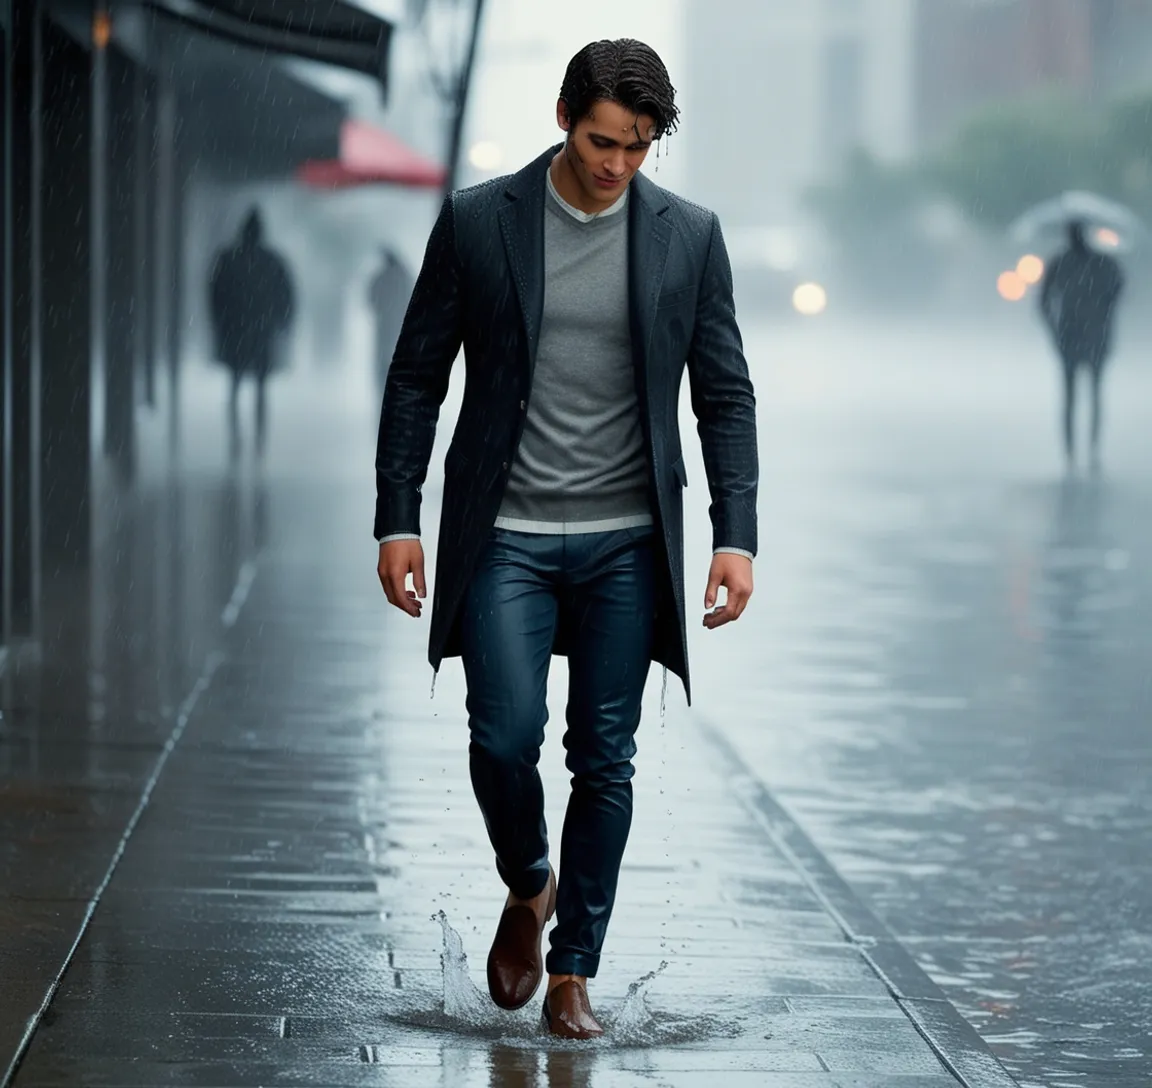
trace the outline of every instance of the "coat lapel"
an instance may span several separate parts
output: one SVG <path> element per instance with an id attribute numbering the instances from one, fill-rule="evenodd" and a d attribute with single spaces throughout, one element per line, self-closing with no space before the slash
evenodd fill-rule
<path id="1" fill-rule="evenodd" d="M 639 365 L 646 369 L 659 298 L 662 287 L 672 231 L 671 225 L 662 216 L 668 205 L 660 190 L 642 175 L 637 173 L 632 182 L 629 197 L 629 285 L 633 343 Z"/>
<path id="2" fill-rule="evenodd" d="M 545 174 L 556 149 L 552 149 L 510 178 L 505 194 L 508 202 L 499 210 L 500 229 L 523 320 L 530 368 L 534 368 L 539 342 L 544 296 L 544 216 Z"/>
<path id="3" fill-rule="evenodd" d="M 544 224 L 545 174 L 558 147 L 554 147 L 511 177 L 506 188 L 506 202 L 499 212 L 500 229 L 523 320 L 530 367 L 534 367 L 538 348 L 544 299 Z M 663 216 L 668 206 L 659 188 L 638 173 L 632 181 L 629 196 L 629 282 L 631 329 L 638 365 L 645 369 L 673 230 Z"/>

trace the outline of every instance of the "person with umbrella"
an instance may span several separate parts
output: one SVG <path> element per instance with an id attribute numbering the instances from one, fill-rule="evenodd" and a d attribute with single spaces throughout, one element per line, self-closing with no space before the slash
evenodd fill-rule
<path id="1" fill-rule="evenodd" d="M 1064 449 L 1069 468 L 1076 463 L 1076 412 L 1077 390 L 1081 373 L 1086 370 L 1091 379 L 1091 464 L 1098 468 L 1102 421 L 1102 377 L 1111 348 L 1115 311 L 1124 287 L 1124 273 L 1115 257 L 1090 244 L 1090 239 L 1114 248 L 1137 237 L 1143 230 L 1138 218 L 1127 209 L 1092 193 L 1069 192 L 1034 207 L 1017 221 L 1012 232 L 1018 239 L 1032 239 L 1058 230 L 1064 234 L 1065 246 L 1048 263 L 1041 286 L 1040 312 L 1052 335 L 1062 365 L 1063 381 L 1062 425 Z"/>
<path id="2" fill-rule="evenodd" d="M 1081 219 L 1068 223 L 1068 245 L 1049 264 L 1042 285 L 1040 305 L 1061 359 L 1063 374 L 1063 434 L 1065 454 L 1070 467 L 1075 463 L 1075 428 L 1077 384 L 1080 373 L 1087 369 L 1091 383 L 1091 417 L 1090 444 L 1092 465 L 1098 468 L 1102 417 L 1101 389 L 1104 367 L 1111 348 L 1113 323 L 1117 304 L 1123 290 L 1124 276 L 1118 261 L 1110 255 L 1092 250 L 1086 241 L 1086 225 Z"/>

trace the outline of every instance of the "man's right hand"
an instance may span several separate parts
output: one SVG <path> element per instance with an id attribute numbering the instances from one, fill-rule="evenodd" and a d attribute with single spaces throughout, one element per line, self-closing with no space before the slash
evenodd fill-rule
<path id="1" fill-rule="evenodd" d="M 426 586 L 424 572 L 424 556 L 421 541 L 411 539 L 401 539 L 381 544 L 379 548 L 378 575 L 387 598 L 390 603 L 413 617 L 420 617 L 422 610 L 422 601 L 426 594 Z M 414 591 L 407 588 L 407 578 L 410 573 L 413 577 Z"/>

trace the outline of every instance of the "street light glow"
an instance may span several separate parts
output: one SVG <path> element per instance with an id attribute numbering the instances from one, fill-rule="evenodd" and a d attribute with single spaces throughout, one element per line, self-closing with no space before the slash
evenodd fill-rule
<path id="1" fill-rule="evenodd" d="M 1004 271 L 997 280 L 997 289 L 1001 297 L 1007 301 L 1014 302 L 1020 301 L 1025 297 L 1027 290 L 1027 283 L 1017 271 Z"/>
<path id="2" fill-rule="evenodd" d="M 479 170 L 486 171 L 493 171 L 499 168 L 503 160 L 502 148 L 494 141 L 484 140 L 474 144 L 469 151 L 469 160 L 472 166 Z"/>
<path id="3" fill-rule="evenodd" d="M 93 14 L 92 31 L 92 40 L 96 51 L 104 51 L 109 45 L 112 35 L 112 22 L 110 14 L 106 8 L 102 6 Z"/>
<path id="4" fill-rule="evenodd" d="M 1045 267 L 1044 261 L 1038 256 L 1031 254 L 1027 254 L 1021 257 L 1016 267 L 1016 272 L 1026 285 L 1034 285 L 1042 279 Z"/>
<path id="5" fill-rule="evenodd" d="M 821 314 L 827 307 L 827 295 L 825 289 L 818 283 L 810 282 L 799 285 L 793 293 L 792 302 L 796 311 L 805 316 L 815 316 Z"/>

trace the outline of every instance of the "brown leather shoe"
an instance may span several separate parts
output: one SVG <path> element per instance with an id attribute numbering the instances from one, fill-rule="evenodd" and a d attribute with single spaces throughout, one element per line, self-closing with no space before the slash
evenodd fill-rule
<path id="1" fill-rule="evenodd" d="M 543 1015 L 544 1022 L 551 1034 L 567 1039 L 586 1040 L 598 1037 L 605 1033 L 593 1014 L 585 987 L 576 981 L 566 981 L 559 984 L 544 998 Z"/>
<path id="2" fill-rule="evenodd" d="M 541 946 L 544 925 L 554 916 L 556 904 L 556 880 L 554 872 L 550 870 L 544 924 L 540 923 L 535 909 L 522 904 L 507 906 L 502 914 L 487 962 L 487 976 L 490 995 L 499 1007 L 511 1011 L 523 1007 L 537 991 L 544 972 L 544 964 Z"/>

